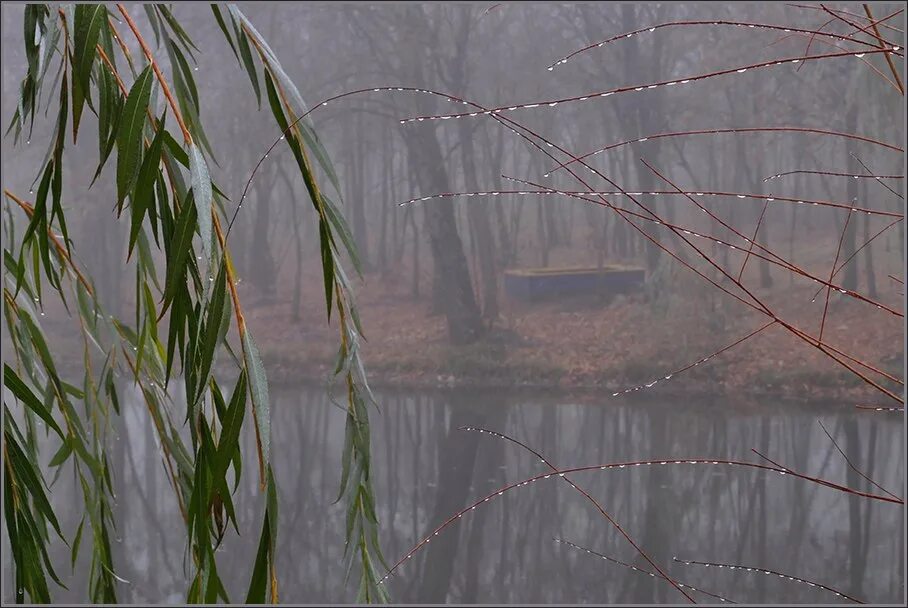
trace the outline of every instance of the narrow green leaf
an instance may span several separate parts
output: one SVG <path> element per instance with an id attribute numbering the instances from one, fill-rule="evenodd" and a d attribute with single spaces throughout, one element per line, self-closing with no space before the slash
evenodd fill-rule
<path id="1" fill-rule="evenodd" d="M 107 11 L 103 4 L 77 4 L 75 8 L 74 41 L 74 66 L 75 78 L 73 78 L 73 139 L 75 143 L 83 104 L 89 92 L 91 72 L 102 25 L 106 22 Z"/>
<path id="2" fill-rule="evenodd" d="M 131 223 L 127 258 L 130 257 L 146 212 L 154 207 L 155 187 L 155 182 L 160 172 L 159 168 L 166 117 L 166 111 L 158 125 L 158 130 L 143 160 L 132 196 Z"/>
<path id="3" fill-rule="evenodd" d="M 211 216 L 212 210 L 212 188 L 207 165 L 198 146 L 193 143 L 189 149 L 191 180 L 197 212 L 198 228 L 201 237 L 206 266 L 211 258 L 212 220 Z"/>
<path id="4" fill-rule="evenodd" d="M 245 602 L 247 604 L 264 604 L 266 600 L 270 538 L 270 528 L 268 520 L 268 513 L 266 509 L 259 546 L 257 551 L 250 582 Z"/>
<path id="5" fill-rule="evenodd" d="M 319 228 L 321 255 L 323 268 L 323 277 L 328 320 L 330 321 L 333 301 L 334 279 L 334 262 L 330 239 L 330 231 L 324 218 L 320 218 L 319 223 Z"/>
<path id="6" fill-rule="evenodd" d="M 65 440 L 65 435 L 54 419 L 51 413 L 20 378 L 16 373 L 8 364 L 4 363 L 4 384 L 14 395 L 18 399 L 24 403 L 52 428 L 61 438 Z"/>
<path id="7" fill-rule="evenodd" d="M 270 409 L 268 384 L 263 363 L 260 358 L 259 351 L 248 329 L 243 335 L 243 351 L 245 362 L 249 375 L 250 392 L 256 417 L 256 421 L 258 429 L 258 434 L 264 467 L 268 467 L 270 446 Z"/>
<path id="8" fill-rule="evenodd" d="M 117 140 L 118 153 L 117 162 L 117 188 L 118 204 L 122 201 L 130 190 L 139 170 L 142 150 L 143 127 L 148 106 L 153 78 L 151 66 L 147 66 L 136 80 L 129 92 L 122 112 L 122 116 L 119 126 Z"/>
<path id="9" fill-rule="evenodd" d="M 78 553 L 81 541 L 84 522 L 84 517 L 83 517 L 77 529 L 73 543 L 71 553 L 71 567 L 74 568 Z"/>
<path id="10" fill-rule="evenodd" d="M 259 107 L 261 107 L 261 92 L 257 74 L 250 47 L 245 34 L 238 28 L 237 34 L 240 53 L 245 67 L 248 74 L 254 90 Z"/>
<path id="11" fill-rule="evenodd" d="M 192 200 L 185 200 L 181 210 L 173 238 L 167 257 L 167 266 L 163 307 L 160 316 L 164 313 L 180 287 L 185 287 L 185 279 L 188 259 L 192 250 L 192 241 L 196 220 L 196 206 Z M 192 197 L 191 192 L 187 199 Z"/>
<path id="12" fill-rule="evenodd" d="M 219 27 L 224 35 L 234 54 L 238 62 L 240 61 L 235 45 L 224 21 L 223 17 L 217 4 L 210 4 L 211 8 Z"/>

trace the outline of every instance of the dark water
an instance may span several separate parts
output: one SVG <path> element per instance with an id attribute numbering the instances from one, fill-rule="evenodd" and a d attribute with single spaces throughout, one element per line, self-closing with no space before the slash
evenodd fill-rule
<path id="1" fill-rule="evenodd" d="M 466 424 L 502 431 L 529 444 L 561 468 L 640 459 L 719 458 L 759 461 L 751 447 L 792 469 L 865 490 L 877 491 L 850 469 L 816 422 L 820 419 L 857 467 L 892 493 L 905 496 L 905 440 L 901 416 L 857 411 L 845 405 L 822 407 L 775 403 L 743 406 L 721 401 L 708 403 L 668 399 L 576 403 L 570 399 L 461 391 L 441 393 L 379 394 L 382 411 L 373 415 L 373 466 L 383 547 L 392 564 L 444 519 L 498 487 L 545 472 L 545 465 L 514 444 L 457 428 Z M 825 590 L 769 575 L 676 563 L 672 557 L 770 568 L 828 585 L 867 602 L 900 602 L 904 596 L 904 507 L 860 498 L 778 474 L 725 466 L 666 464 L 580 473 L 573 476 L 673 578 L 738 602 L 844 602 Z M 619 560 L 649 568 L 630 545 L 581 494 L 556 477 L 508 492 L 463 517 L 408 561 L 388 583 L 396 602 L 535 603 L 685 602 L 668 583 L 552 541 L 557 536 Z M 344 413 L 331 406 L 323 390 L 274 389 L 272 450 L 280 497 L 279 572 L 282 602 L 341 602 L 355 599 L 356 572 L 345 586 L 342 562 L 344 511 L 335 501 L 339 482 Z M 127 404 L 130 431 L 116 441 L 119 483 L 117 557 L 123 579 L 120 601 L 179 602 L 187 589 L 185 530 L 158 457 L 146 457 L 149 424 L 139 401 Z M 231 532 L 219 554 L 219 567 L 235 602 L 244 598 L 258 537 L 262 504 L 251 452 L 236 502 L 243 536 Z M 85 601 L 84 574 L 87 562 L 82 558 L 69 588 L 56 597 Z M 63 509 L 63 524 L 71 532 L 79 522 L 80 509 Z M 58 554 L 61 572 L 69 569 L 65 547 Z M 695 592 L 698 602 L 717 601 Z"/>

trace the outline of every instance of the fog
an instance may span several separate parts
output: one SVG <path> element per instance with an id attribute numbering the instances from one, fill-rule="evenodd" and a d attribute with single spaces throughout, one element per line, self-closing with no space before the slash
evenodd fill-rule
<path id="1" fill-rule="evenodd" d="M 854 408 L 898 406 L 884 392 L 903 395 L 905 234 L 904 215 L 904 56 L 853 52 L 854 28 L 822 11 L 778 3 L 474 3 L 246 3 L 237 3 L 268 43 L 310 109 L 311 121 L 335 168 L 340 192 L 321 169 L 322 188 L 340 204 L 360 256 L 361 277 L 343 256 L 364 325 L 363 363 L 378 397 L 373 416 L 373 464 L 380 538 L 389 566 L 451 516 L 497 488 L 544 472 L 546 467 L 515 445 L 457 428 L 479 425 L 518 438 L 562 467 L 659 458 L 758 460 L 751 448 L 805 474 L 875 493 L 856 468 L 901 498 L 905 488 L 904 415 Z M 178 3 L 172 9 L 198 49 L 193 71 L 210 150 L 211 178 L 227 197 L 226 219 L 237 213 L 229 241 L 249 328 L 255 333 L 274 392 L 274 458 L 281 503 L 278 560 L 282 602 L 354 601 L 357 578 L 343 579 L 344 510 L 336 503 L 345 419 L 326 397 L 337 354 L 337 318 L 326 321 L 318 222 L 306 186 L 270 112 L 265 82 L 252 83 L 206 4 Z M 762 471 L 660 465 L 578 475 L 577 479 L 676 580 L 738 602 L 821 602 L 847 599 L 782 577 L 681 564 L 672 557 L 767 568 L 827 585 L 866 602 L 897 602 L 904 597 L 904 509 Z M 668 583 L 551 540 L 556 536 L 642 569 L 652 568 L 579 493 L 554 478 L 486 504 L 405 563 L 387 584 L 394 602 L 684 602 Z M 121 377 L 126 397 L 114 447 L 117 509 L 121 602 L 182 602 L 189 584 L 185 528 L 159 456 L 151 421 L 128 377 Z M 109 313 L 131 321 L 136 304 L 136 259 L 127 260 L 129 216 L 117 217 L 114 162 L 90 185 L 98 163 L 97 117 L 86 109 L 76 145 L 68 135 L 62 187 L 74 253 Z M 32 132 L 2 140 L 2 187 L 30 201 L 53 131 L 57 91 L 45 91 Z M 251 463 L 236 497 L 241 535 L 231 531 L 217 554 L 231 599 L 245 594 L 262 510 Z M 2 4 L 2 118 L 5 129 L 16 110 L 19 84 L 26 71 L 21 4 Z M 41 322 L 68 378 L 82 381 L 78 326 L 60 303 L 48 303 Z M 52 556 L 71 588 L 52 592 L 57 600 L 86 601 L 84 554 L 69 575 L 68 549 L 57 541 Z M 905 12 L 882 23 L 881 36 L 904 48 Z M 50 494 L 63 507 L 78 485 L 64 474 Z M 2 219 L 23 232 L 28 220 L 7 198 Z M 155 37 L 141 5 L 125 5 L 150 41 Z M 871 5 L 877 20 L 905 8 L 896 2 Z M 4 549 L 4 602 L 13 598 L 8 552 Z M 836 346 L 843 364 L 808 339 L 815 334 Z M 862 4 L 834 3 L 829 6 L 864 19 Z M 71 511 L 60 522 L 70 535 L 82 516 Z M 152 46 L 164 74 L 172 73 L 167 52 Z M 242 451 L 254 462 L 254 438 L 247 428 Z M 168 101 L 157 93 L 153 113 L 160 117 Z M 821 420 L 854 468 L 816 423 Z M 4 324 L 4 361 L 11 361 Z M 136 59 L 141 48 L 123 36 Z"/>

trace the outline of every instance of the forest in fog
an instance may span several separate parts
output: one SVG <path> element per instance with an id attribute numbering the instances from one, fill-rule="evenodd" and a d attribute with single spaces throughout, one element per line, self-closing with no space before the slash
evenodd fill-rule
<path id="1" fill-rule="evenodd" d="M 904 600 L 905 8 L 902 3 L 416 3 L 237 3 L 2 5 L 2 158 L 4 270 L 4 602 L 503 602 L 888 602 Z"/>
<path id="2" fill-rule="evenodd" d="M 783 58 L 834 53 L 848 43 L 836 38 L 732 25 L 736 22 L 820 27 L 829 15 L 780 3 L 724 6 L 688 2 L 595 7 L 591 5 L 250 5 L 247 9 L 310 105 L 362 88 L 365 92 L 336 100 L 310 115 L 338 173 L 343 207 L 364 273 L 359 293 L 372 371 L 394 385 L 438 383 L 462 375 L 467 385 L 528 383 L 542 374 L 548 384 L 591 386 L 642 379 L 680 365 L 692 348 L 706 355 L 756 327 L 753 312 L 709 286 L 601 201 L 540 192 L 544 188 L 613 193 L 608 202 L 634 213 L 628 191 L 668 222 L 724 241 L 704 243 L 711 260 L 811 325 L 822 315 L 811 280 L 758 256 L 744 263 L 749 238 L 810 273 L 827 274 L 832 258 L 852 259 L 835 275 L 842 287 L 897 303 L 905 239 L 902 221 L 860 248 L 895 217 L 859 214 L 844 229 L 841 208 L 809 204 L 817 200 L 899 213 L 904 179 L 850 179 L 825 173 L 900 176 L 904 156 L 888 147 L 809 130 L 852 133 L 881 142 L 900 142 L 905 133 L 900 96 L 882 57 L 838 58 L 758 69 L 638 92 L 635 87 Z M 306 186 L 292 174 L 293 156 L 279 149 L 262 164 L 232 231 L 238 277 L 262 329 L 275 337 L 265 348 L 289 377 L 332 364 L 333 351 L 318 312 L 319 241 L 310 237 L 318 218 L 305 208 Z M 265 83 L 250 83 L 204 5 L 183 8 L 180 16 L 198 41 L 210 42 L 193 75 L 212 100 L 200 110 L 212 147 L 229 149 L 210 170 L 222 191 L 236 199 L 276 134 L 269 115 L 248 103 L 258 95 L 267 109 Z M 615 298 L 609 293 L 528 305 L 504 285 L 507 270 L 594 268 L 641 267 L 646 285 Z M 807 375 L 843 391 L 836 369 L 789 338 L 779 337 L 793 356 L 765 362 L 765 350 L 749 345 L 717 362 L 735 377 L 732 387 L 800 394 Z M 80 253 L 108 306 L 125 313 L 135 298 L 116 218 L 101 204 L 74 208 L 70 231 L 92 231 L 93 245 Z M 572 98 L 572 102 L 516 110 L 511 116 L 529 130 L 577 155 L 615 146 L 585 159 L 614 183 L 582 169 L 585 186 L 541 151 L 489 116 L 401 125 L 401 119 L 465 111 L 461 103 L 410 89 L 439 91 L 489 108 Z M 853 311 L 834 293 L 831 331 L 861 356 L 899 371 L 900 339 L 888 339 L 901 325 Z M 29 144 L 13 153 L 6 139 L 4 185 L 24 193 L 35 176 L 27 170 L 46 150 Z M 23 59 L 17 19 L 4 18 L 4 87 L 15 87 Z M 668 230 L 649 229 L 653 239 L 721 282 L 725 278 Z M 97 159 L 79 151 L 63 183 L 84 190 Z M 681 21 L 694 25 L 665 27 L 584 51 L 551 70 L 550 65 L 583 47 L 647 26 Z M 304 354 L 280 341 L 287 331 L 313 344 Z M 92 196 L 107 197 L 114 183 L 103 175 L 91 188 Z M 427 195 L 488 193 L 399 205 Z M 583 95 L 623 87 L 632 89 L 609 100 Z M 704 213 L 678 190 L 691 192 L 716 218 Z M 483 343 L 462 355 L 446 346 Z M 16 97 L 4 96 L 4 116 L 12 114 Z M 53 123 L 35 124 L 35 142 Z M 656 138 L 652 135 L 690 131 L 690 136 Z M 845 36 L 846 23 L 824 28 Z M 882 3 L 881 16 L 898 10 Z"/>

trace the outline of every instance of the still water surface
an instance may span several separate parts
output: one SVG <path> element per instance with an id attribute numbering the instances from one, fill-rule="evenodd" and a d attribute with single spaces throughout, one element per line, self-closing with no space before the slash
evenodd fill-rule
<path id="1" fill-rule="evenodd" d="M 867 491 L 877 491 L 852 471 L 817 423 L 821 420 L 856 466 L 892 493 L 905 496 L 905 439 L 900 415 L 857 411 L 845 405 L 823 407 L 776 403 L 750 405 L 665 398 L 576 402 L 570 398 L 483 391 L 378 393 L 382 413 L 373 413 L 373 473 L 385 557 L 391 565 L 447 517 L 497 488 L 547 471 L 544 464 L 515 444 L 457 428 L 470 424 L 506 433 L 527 443 L 560 468 L 647 459 L 710 458 L 759 461 L 752 448 L 793 469 Z M 580 473 L 572 475 L 674 579 L 738 602 L 834 602 L 843 600 L 822 589 L 769 575 L 673 562 L 673 557 L 769 568 L 828 585 L 867 602 L 900 602 L 904 595 L 904 507 L 851 496 L 775 473 L 726 466 L 669 464 Z M 387 584 L 395 602 L 536 603 L 683 603 L 685 598 L 665 582 L 552 540 L 558 537 L 627 563 L 649 569 L 632 547 L 581 494 L 554 476 L 504 494 L 463 517 L 408 561 Z M 337 499 L 344 418 L 321 389 L 274 387 L 272 452 L 280 499 L 279 577 L 283 602 L 341 602 L 355 599 L 356 572 L 345 586 L 343 563 L 344 510 Z M 116 552 L 122 578 L 121 602 L 181 602 L 188 585 L 184 551 L 185 528 L 153 445 L 142 404 L 136 399 L 124 406 L 128 428 L 116 441 L 118 489 Z M 248 466 L 235 501 L 242 535 L 230 534 L 218 554 L 219 567 L 234 601 L 243 599 L 258 539 L 262 505 L 255 468 Z M 58 598 L 85 602 L 83 558 Z M 82 514 L 63 505 L 62 523 L 71 536 Z M 61 571 L 69 570 L 66 548 L 56 552 Z M 249 464 L 254 460 L 252 435 L 244 437 Z M 699 602 L 717 602 L 711 597 L 694 593 Z"/>

